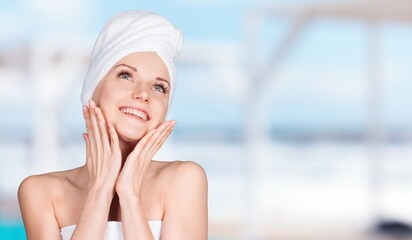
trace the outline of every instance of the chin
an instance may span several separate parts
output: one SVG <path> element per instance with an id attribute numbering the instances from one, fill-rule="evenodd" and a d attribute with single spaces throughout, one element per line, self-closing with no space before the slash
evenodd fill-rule
<path id="1" fill-rule="evenodd" d="M 126 142 L 136 142 L 143 138 L 148 131 L 141 129 L 118 129 L 117 131 L 119 138 L 120 139 Z"/>

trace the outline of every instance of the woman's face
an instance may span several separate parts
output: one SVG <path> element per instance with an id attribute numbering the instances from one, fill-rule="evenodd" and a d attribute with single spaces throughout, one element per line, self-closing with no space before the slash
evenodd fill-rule
<path id="1" fill-rule="evenodd" d="M 126 56 L 118 61 L 108 72 L 102 79 L 97 86 L 93 94 L 92 99 L 102 111 L 106 121 L 112 123 L 118 133 L 119 138 L 127 142 L 134 142 L 139 140 L 150 130 L 157 127 L 160 123 L 164 121 L 168 106 L 169 98 L 170 83 L 168 71 L 166 66 L 159 56 L 154 52 L 138 52 Z"/>

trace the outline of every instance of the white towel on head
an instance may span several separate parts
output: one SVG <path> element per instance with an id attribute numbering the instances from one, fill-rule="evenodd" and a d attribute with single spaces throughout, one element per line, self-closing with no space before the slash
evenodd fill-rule
<path id="1" fill-rule="evenodd" d="M 176 76 L 174 62 L 174 58 L 180 54 L 183 44 L 183 36 L 182 32 L 165 18 L 157 14 L 143 11 L 127 11 L 119 14 L 111 18 L 101 31 L 97 39 L 92 53 L 90 66 L 84 81 L 81 96 L 82 105 L 87 105 L 92 96 L 95 89 L 99 82 L 113 65 L 122 58 L 132 53 L 139 52 L 156 52 L 165 64 L 168 70 L 170 81 L 169 110 L 176 85 Z"/>

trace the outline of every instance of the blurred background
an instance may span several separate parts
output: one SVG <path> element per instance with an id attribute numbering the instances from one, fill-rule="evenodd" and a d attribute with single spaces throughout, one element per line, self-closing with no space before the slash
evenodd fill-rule
<path id="1" fill-rule="evenodd" d="M 19 183 L 29 175 L 78 167 L 85 162 L 84 145 L 81 133 L 85 131 L 81 110 L 80 91 L 93 45 L 99 31 L 110 17 L 122 10 L 141 9 L 161 13 L 185 32 L 185 46 L 177 62 L 178 85 L 169 118 L 178 120 L 172 135 L 155 158 L 162 160 L 192 160 L 203 166 L 207 173 L 209 184 L 209 239 L 285 239 L 289 240 L 332 239 L 410 239 L 412 219 L 412 112 L 410 108 L 412 101 L 412 69 L 410 65 L 412 58 L 412 2 L 408 0 L 351 0 L 347 1 L 283 0 L 170 0 L 148 1 L 44 0 L 0 1 L 0 239 L 25 239 L 16 194 Z"/>

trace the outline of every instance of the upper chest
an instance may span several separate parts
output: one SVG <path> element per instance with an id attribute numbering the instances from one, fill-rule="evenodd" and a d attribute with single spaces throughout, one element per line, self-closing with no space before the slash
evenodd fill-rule
<path id="1" fill-rule="evenodd" d="M 53 196 L 53 204 L 56 218 L 60 227 L 76 224 L 78 223 L 82 214 L 83 207 L 86 202 L 88 192 L 77 187 L 68 181 L 62 181 L 61 186 L 54 186 L 60 188 Z M 164 202 L 165 184 L 159 177 L 154 176 L 147 179 L 142 183 L 140 204 L 141 208 L 148 220 L 162 220 L 164 213 Z M 110 205 L 110 210 L 108 213 L 108 220 L 120 220 L 122 210 L 116 198 L 114 198 Z M 99 210 L 96 205 L 96 211 L 101 211 L 100 208 Z M 127 209 L 123 210 L 127 212 Z"/>

